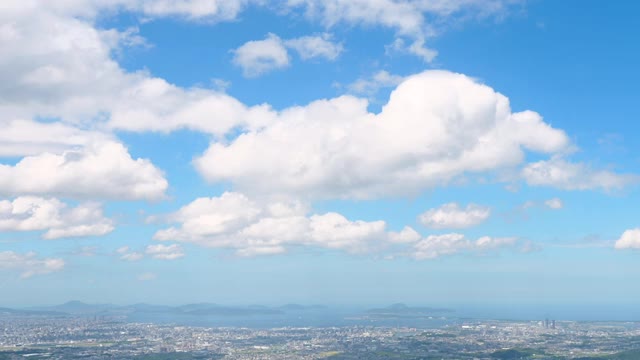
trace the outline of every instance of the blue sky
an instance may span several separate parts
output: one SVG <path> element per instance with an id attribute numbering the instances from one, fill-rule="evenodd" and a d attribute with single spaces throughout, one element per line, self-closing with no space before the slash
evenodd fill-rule
<path id="1" fill-rule="evenodd" d="M 598 1 L 519 1 L 507 0 L 393 1 L 293 0 L 286 2 L 228 0 L 141 1 L 72 0 L 55 2 L 9 0 L 0 5 L 0 230 L 0 305 L 14 306 L 61 302 L 73 299 L 93 302 L 178 304 L 187 302 L 374 304 L 401 302 L 420 304 L 635 304 L 640 297 L 638 259 L 640 246 L 638 116 L 638 5 L 628 2 L 603 7 Z"/>

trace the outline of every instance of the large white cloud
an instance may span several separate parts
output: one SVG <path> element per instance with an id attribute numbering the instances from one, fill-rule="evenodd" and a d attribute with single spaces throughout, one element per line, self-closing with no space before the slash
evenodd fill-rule
<path id="1" fill-rule="evenodd" d="M 91 22 L 38 9 L 34 9 L 19 16 L 0 15 L 0 47 L 11 50 L 0 59 L 0 95 L 4 99 L 0 106 L 0 126 L 5 126 L 16 119 L 31 119 L 37 117 L 59 118 L 66 123 L 89 126 L 111 118 L 110 128 L 122 128 L 132 130 L 170 130 L 192 126 L 199 131 L 223 133 L 242 122 L 244 106 L 236 100 L 215 91 L 199 89 L 185 89 L 174 86 L 161 79 L 152 77 L 143 72 L 127 73 L 112 59 L 112 53 L 128 43 L 132 33 L 96 29 Z M 34 134 L 21 130 L 20 135 L 28 142 Z M 217 114 L 219 118 L 213 119 L 211 114 Z M 181 123 L 176 124 L 176 118 L 180 118 Z"/>
<path id="2" fill-rule="evenodd" d="M 156 199 L 163 196 L 167 185 L 162 173 L 147 160 L 131 158 L 126 149 L 101 128 L 102 119 L 113 111 L 124 89 L 132 87 L 146 79 L 145 74 L 126 74 L 111 57 L 113 51 L 124 43 L 132 40 L 133 33 L 97 30 L 89 21 L 68 16 L 66 6 L 62 1 L 55 6 L 32 1 L 3 3 L 6 11 L 0 11 L 0 48 L 9 49 L 0 59 L 0 96 L 3 100 L 0 104 L 0 156 L 27 156 L 14 165 L 10 163 L 0 164 L 0 194 L 11 196 L 30 194 L 87 198 Z"/>
<path id="3" fill-rule="evenodd" d="M 640 249 L 640 228 L 636 228 L 634 229 L 630 229 L 625 231 L 617 241 L 616 240 L 615 247 L 617 249 Z"/>
<path id="4" fill-rule="evenodd" d="M 392 235 L 395 240 L 407 235 L 387 232 L 385 221 L 352 221 L 339 214 L 333 212 L 309 215 L 307 207 L 295 202 L 273 202 L 255 201 L 242 194 L 227 192 L 218 197 L 206 198 L 199 198 L 169 216 L 166 220 L 179 224 L 159 231 L 154 235 L 154 239 L 162 241 L 178 241 L 195 243 L 201 246 L 234 249 L 237 254 L 246 256 L 266 254 L 273 254 L 286 252 L 288 248 L 299 246 L 309 246 L 343 250 L 356 253 L 369 251 L 391 240 Z"/>
<path id="5" fill-rule="evenodd" d="M 27 7 L 28 11 L 0 13 L 0 48 L 9 49 L 0 59 L 0 127 L 7 130 L 0 138 L 0 151 L 10 155 L 28 155 L 42 149 L 51 151 L 86 144 L 108 135 L 103 134 L 112 130 L 145 131 L 171 131 L 185 128 L 221 136 L 236 127 L 251 128 L 270 121 L 274 115 L 268 105 L 249 107 L 222 92 L 200 88 L 182 88 L 142 71 L 133 73 L 123 70 L 113 58 L 113 54 L 123 47 L 140 41 L 134 31 L 97 30 L 91 21 L 81 18 L 74 18 L 65 13 L 47 11 L 47 7 Z M 60 121 L 45 123 L 18 119 L 56 118 Z M 40 135 L 45 131 L 52 135 L 48 142 Z"/>
<path id="6" fill-rule="evenodd" d="M 473 204 L 468 204 L 465 208 L 461 208 L 457 203 L 447 203 L 437 208 L 431 209 L 418 216 L 419 220 L 424 226 L 436 229 L 457 229 L 466 228 L 480 224 L 489 218 L 491 211 L 489 207 Z"/>
<path id="7" fill-rule="evenodd" d="M 45 231 L 42 237 L 46 239 L 53 239 L 69 237 L 98 236 L 110 233 L 114 228 L 113 221 L 103 216 L 101 205 L 94 203 L 86 203 L 71 207 L 57 199 L 36 197 L 19 197 L 12 200 L 0 200 L 0 231 Z"/>
<path id="8" fill-rule="evenodd" d="M 59 258 L 39 258 L 35 252 L 30 252 L 23 254 L 10 251 L 0 252 L 0 270 L 19 271 L 21 278 L 28 278 L 37 275 L 41 275 L 60 271 L 64 268 L 65 264 L 64 260 Z"/>
<path id="9" fill-rule="evenodd" d="M 112 58 L 111 53 L 126 42 L 127 34 L 111 30 L 98 30 L 88 21 L 48 11 L 46 7 L 27 6 L 33 2 L 25 1 L 25 6 L 14 13 L 0 11 L 0 47 L 11 50 L 4 52 L 0 62 L 0 95 L 4 99 L 0 106 L 0 124 L 5 121 L 16 119 L 29 119 L 35 116 L 56 118 L 62 117 L 67 121 L 79 122 L 91 120 L 102 112 L 106 111 L 119 95 L 117 91 L 136 78 L 132 75 L 128 77 Z"/>
<path id="10" fill-rule="evenodd" d="M 14 165 L 0 165 L 0 194 L 12 196 L 23 194 L 44 194 L 77 198 L 147 199 L 151 200 L 164 198 L 168 184 L 162 172 L 147 159 L 133 159 L 122 144 L 114 142 L 102 142 L 74 151 L 68 151 L 61 154 L 45 153 L 24 158 Z"/>
<path id="11" fill-rule="evenodd" d="M 228 143 L 214 143 L 195 163 L 202 175 L 212 182 L 229 181 L 245 192 L 280 192 L 315 196 L 365 198 L 411 193 L 426 188 L 445 184 L 464 174 L 484 172 L 521 164 L 526 150 L 542 153 L 554 153 L 562 151 L 570 145 L 565 133 L 546 124 L 537 113 L 530 111 L 512 113 L 506 97 L 464 75 L 441 71 L 428 71 L 410 77 L 394 90 L 389 101 L 378 115 L 368 112 L 366 100 L 348 96 L 314 102 L 306 106 L 288 108 L 280 112 L 277 120 L 260 128 L 246 132 Z"/>

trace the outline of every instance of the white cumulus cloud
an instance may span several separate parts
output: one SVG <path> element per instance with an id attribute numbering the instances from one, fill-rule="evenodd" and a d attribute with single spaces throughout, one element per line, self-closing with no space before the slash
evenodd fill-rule
<path id="1" fill-rule="evenodd" d="M 164 198 L 168 184 L 162 172 L 147 159 L 133 159 L 124 146 L 116 142 L 104 142 L 76 150 L 67 151 L 61 154 L 46 153 L 25 157 L 14 165 L 0 165 L 0 194 L 12 196 L 22 194 L 40 195 L 42 194 L 78 198 L 147 199 L 151 200 Z"/>
<path id="2" fill-rule="evenodd" d="M 10 251 L 0 252 L 0 270 L 19 271 L 21 278 L 29 278 L 33 276 L 47 274 L 60 271 L 64 268 L 65 264 L 64 260 L 59 258 L 39 258 L 35 252 L 30 252 L 23 254 Z"/>
<path id="3" fill-rule="evenodd" d="M 121 89 L 122 99 L 111 107 L 111 115 L 107 125 L 110 129 L 143 132 L 147 131 L 168 132 L 183 129 L 188 129 L 218 136 L 222 136 L 237 127 L 249 129 L 258 128 L 273 121 L 276 115 L 268 104 L 248 107 L 236 99 L 223 93 L 205 89 L 194 89 L 186 90 L 171 84 L 162 79 L 156 78 L 144 78 L 129 87 Z"/>
<path id="4" fill-rule="evenodd" d="M 451 233 L 452 234 L 435 235 L 431 235 L 415 244 L 414 248 L 413 257 L 420 260 L 427 259 L 434 259 L 444 255 L 451 255 L 467 249 L 470 247 L 470 242 L 465 238 L 463 234 Z"/>
<path id="5" fill-rule="evenodd" d="M 0 125 L 5 131 L 0 134 L 0 153 L 30 155 L 41 149 L 55 151 L 72 146 L 84 146 L 108 135 L 102 134 L 106 130 L 153 131 L 171 131 L 184 128 L 220 135 L 237 126 L 248 126 L 248 116 L 254 121 L 268 116 L 268 107 L 258 106 L 250 108 L 222 92 L 199 88 L 181 88 L 144 72 L 126 72 L 113 58 L 112 54 L 129 42 L 125 33 L 114 30 L 98 30 L 88 21 L 38 7 L 27 11 L 14 14 L 0 12 L 0 21 L 9 36 L 0 36 L 0 48 L 12 49 L 0 59 Z M 40 116 L 58 121 L 47 123 L 32 121 Z M 103 120 L 107 120 L 106 129 L 102 127 Z"/>
<path id="6" fill-rule="evenodd" d="M 458 229 L 471 227 L 479 224 L 485 221 L 489 218 L 491 211 L 489 207 L 474 204 L 470 204 L 463 208 L 456 203 L 447 203 L 437 208 L 431 209 L 418 216 L 419 220 L 424 226 L 435 229 Z"/>
<path id="7" fill-rule="evenodd" d="M 154 259 L 165 260 L 175 260 L 184 257 L 185 255 L 183 248 L 178 244 L 166 245 L 159 244 L 157 245 L 149 245 L 142 251 L 134 251 L 128 246 L 123 246 L 115 250 L 115 254 L 120 260 L 132 262 L 138 261 L 144 258 L 146 255 Z"/>
<path id="8" fill-rule="evenodd" d="M 173 0 L 139 0 L 127 1 L 119 0 L 125 7 L 131 10 L 138 11 L 148 16 L 155 17 L 178 16 L 194 20 L 217 21 L 234 20 L 251 0 L 181 0 L 177 1 Z"/>
<path id="9" fill-rule="evenodd" d="M 423 260 L 434 259 L 443 256 L 452 255 L 460 253 L 482 254 L 483 252 L 505 248 L 514 248 L 517 244 L 517 238 L 496 238 L 485 236 L 473 241 L 466 238 L 463 234 L 455 233 L 448 233 L 450 234 L 432 235 L 428 236 L 415 244 L 411 256 L 416 259 Z"/>
<path id="10" fill-rule="evenodd" d="M 617 249 L 640 249 L 640 228 L 636 228 L 634 229 L 630 229 L 625 231 L 617 241 L 616 240 L 615 247 Z"/>
<path id="11" fill-rule="evenodd" d="M 401 231 L 397 232 L 391 232 L 389 235 L 389 241 L 392 243 L 403 244 L 408 243 L 412 243 L 416 242 L 422 238 L 420 234 L 412 228 L 406 225 Z"/>
<path id="12" fill-rule="evenodd" d="M 596 170 L 585 164 L 581 163 L 573 163 L 557 157 L 548 160 L 544 160 L 528 164 L 522 171 L 522 176 L 529 185 L 540 186 L 549 186 L 567 190 L 582 190 L 601 189 L 607 191 L 620 189 L 629 184 L 638 182 L 640 179 L 637 175 L 625 174 L 620 174 L 605 170 Z"/>
<path id="13" fill-rule="evenodd" d="M 367 198 L 413 192 L 447 183 L 459 176 L 498 169 L 520 163 L 526 151 L 554 154 L 568 145 L 566 134 L 545 124 L 537 113 L 530 112 L 512 113 L 505 97 L 463 75 L 440 72 L 430 72 L 410 77 L 394 91 L 390 100 L 379 115 L 366 111 L 367 101 L 352 97 L 316 101 L 306 106 L 274 111 L 268 104 L 249 106 L 226 94 L 208 89 L 179 87 L 143 72 L 127 72 L 111 57 L 114 51 L 138 41 L 135 31 L 97 30 L 89 17 L 91 9 L 145 11 L 136 3 L 79 1 L 73 5 L 57 2 L 36 7 L 33 2 L 13 2 L 0 14 L 3 24 L 0 48 L 13 49 L 0 60 L 0 128 L 8 131 L 0 134 L 0 152 L 12 156 L 29 155 L 24 160 L 61 158 L 65 152 L 89 153 L 102 144 L 112 142 L 104 139 L 111 130 L 167 132 L 185 128 L 215 135 L 217 140 L 236 128 L 243 134 L 229 143 L 213 141 L 210 150 L 195 162 L 205 177 L 212 181 L 228 181 L 241 186 L 244 192 L 273 190 L 318 196 Z M 482 9 L 478 4 L 420 5 L 418 15 L 398 16 L 411 13 L 418 5 L 413 3 L 362 3 L 360 8 L 345 1 L 333 4 L 292 2 L 286 5 L 322 15 L 326 10 L 339 16 L 335 22 L 366 22 L 364 15 L 373 13 L 371 24 L 384 24 L 405 33 L 422 27 L 424 13 L 453 14 L 468 8 Z M 148 165 L 142 172 L 151 175 L 140 184 L 117 177 L 90 177 L 78 189 L 108 189 L 96 193 L 98 197 L 136 199 L 158 198 L 165 184 Z M 224 11 L 220 2 L 192 2 L 171 5 L 167 2 L 147 3 L 149 13 L 181 15 L 177 8 L 200 9 L 202 15 Z M 43 182 L 42 192 L 27 188 L 25 193 L 81 197 L 69 193 L 66 185 Z M 19 195 L 22 187 L 13 176 L 5 179 L 5 195 Z M 277 63 L 284 64 L 287 42 L 274 36 L 263 40 L 280 46 Z M 331 40 L 324 34 L 289 44 L 322 44 L 318 49 L 331 48 L 316 40 Z M 96 161 L 93 170 L 102 174 L 110 172 L 113 168 L 101 168 L 111 163 Z M 265 180 L 263 189 L 248 185 L 254 174 Z M 395 76 L 381 74 L 377 80 L 388 83 L 399 81 Z M 18 166 L 2 165 L 0 171 L 17 174 Z M 525 170 L 529 183 L 546 183 Z M 61 119 L 50 123 L 33 121 L 38 117 Z M 99 131 L 90 128 L 96 119 L 103 120 Z M 232 15 L 250 3 L 236 3 Z M 42 137 L 43 132 L 55 134 L 50 141 Z M 319 50 L 316 54 L 336 54 L 330 51 Z M 113 188 L 121 188 L 124 193 L 113 194 Z M 292 157 L 287 153 L 293 148 L 298 150 Z M 249 164 L 251 158 L 261 164 Z M 138 193 L 143 186 L 147 194 Z M 107 180 L 117 181 L 105 186 Z M 459 104 L 452 99 L 463 99 Z"/>
<path id="14" fill-rule="evenodd" d="M 409 241 L 413 235 L 407 230 L 403 233 L 391 233 L 386 231 L 386 223 L 382 221 L 349 220 L 342 215 L 334 212 L 308 215 L 308 207 L 296 202 L 261 202 L 253 200 L 242 194 L 227 192 L 217 197 L 207 198 L 198 198 L 169 216 L 167 220 L 178 224 L 159 231 L 154 235 L 154 239 L 162 241 L 177 241 L 194 243 L 202 246 L 235 250 L 237 254 L 246 256 L 282 253 L 295 246 L 308 246 L 343 250 L 354 253 L 366 252 L 391 241 L 392 235 L 397 242 Z"/>
<path id="15" fill-rule="evenodd" d="M 30 120 L 15 120 L 4 122 L 0 121 L 0 157 L 16 157 L 40 154 L 46 152 L 58 153 L 89 145 L 96 142 L 108 140 L 110 136 L 104 133 L 93 131 L 82 130 L 75 127 L 57 122 L 51 123 L 46 123 Z"/>
<path id="16" fill-rule="evenodd" d="M 112 12 L 120 10 L 134 12 L 143 15 L 145 19 L 151 19 L 167 17 L 179 17 L 187 20 L 213 22 L 233 20 L 252 2 L 259 3 L 261 1 L 245 0 L 116 0 L 67 0 L 51 1 L 29 0 L 24 1 L 16 0 L 4 0 L 0 8 L 8 12 L 32 12 L 36 10 L 43 10 L 62 15 L 86 18 L 94 18 L 102 12 Z"/>
<path id="17" fill-rule="evenodd" d="M 544 204 L 547 208 L 555 210 L 562 209 L 564 206 L 564 204 L 562 200 L 558 198 L 553 198 L 545 201 Z"/>
<path id="18" fill-rule="evenodd" d="M 288 47 L 294 49 L 299 55 L 301 59 L 306 60 L 316 58 L 324 58 L 328 60 L 335 60 L 340 55 L 343 50 L 342 44 L 333 42 L 331 35 L 327 33 L 324 33 L 320 35 L 304 36 L 287 40 L 283 43 Z"/>
<path id="19" fill-rule="evenodd" d="M 174 260 L 185 256 L 184 252 L 181 246 L 177 244 L 167 245 L 157 244 L 159 245 L 150 245 L 146 247 L 145 253 L 155 259 L 166 260 Z"/>
<path id="20" fill-rule="evenodd" d="M 453 0 L 449 1 L 431 0 L 420 1 L 408 0 L 288 0 L 287 5 L 292 8 L 302 8 L 310 19 L 318 20 L 329 28 L 340 24 L 370 26 L 377 26 L 395 30 L 397 34 L 396 44 L 400 44 L 407 51 L 421 58 L 427 62 L 431 62 L 438 53 L 426 45 L 426 40 L 438 34 L 441 29 L 441 24 L 449 23 L 443 19 L 453 20 L 474 17 L 500 16 L 508 12 L 511 5 L 518 2 L 501 0 Z M 409 45 L 404 45 L 404 39 L 409 40 Z"/>
<path id="21" fill-rule="evenodd" d="M 526 151 L 551 154 L 565 150 L 570 144 L 565 133 L 546 124 L 537 113 L 530 111 L 512 113 L 506 97 L 464 75 L 441 71 L 428 71 L 409 77 L 393 91 L 389 101 L 378 114 L 368 113 L 366 100 L 348 96 L 314 102 L 305 106 L 288 108 L 280 112 L 276 120 L 258 129 L 248 131 L 227 143 L 213 143 L 203 155 L 195 160 L 195 165 L 203 176 L 211 182 L 228 181 L 244 192 L 278 192 L 308 196 L 352 198 L 366 198 L 413 193 L 423 189 L 446 184 L 458 177 L 467 174 L 487 172 L 520 164 Z"/>
<path id="22" fill-rule="evenodd" d="M 385 70 L 381 70 L 368 77 L 359 79 L 347 86 L 347 88 L 351 93 L 372 96 L 382 88 L 390 88 L 398 86 L 404 80 L 403 76 L 392 74 Z"/>
<path id="23" fill-rule="evenodd" d="M 110 233 L 114 228 L 113 221 L 104 217 L 101 206 L 96 203 L 86 203 L 71 207 L 57 199 L 27 196 L 23 196 L 10 200 L 0 200 L 0 231 L 45 231 L 41 237 L 48 239 L 54 239 L 70 237 L 99 236 Z"/>
<path id="24" fill-rule="evenodd" d="M 256 77 L 271 71 L 288 67 L 290 64 L 289 48 L 295 50 L 303 61 L 316 58 L 323 58 L 329 60 L 335 60 L 343 50 L 342 44 L 333 42 L 330 34 L 326 33 L 319 35 L 312 35 L 284 40 L 272 33 L 269 33 L 264 40 L 255 40 L 249 41 L 232 51 L 234 55 L 232 62 L 241 68 L 245 77 Z"/>
<path id="25" fill-rule="evenodd" d="M 140 252 L 131 251 L 130 247 L 128 246 L 122 246 L 116 250 L 116 254 L 118 254 L 119 258 L 124 261 L 129 261 L 131 262 L 138 261 L 144 258 L 144 254 Z"/>
<path id="26" fill-rule="evenodd" d="M 268 34 L 266 38 L 262 40 L 249 41 L 233 51 L 234 56 L 232 61 L 236 65 L 242 68 L 244 76 L 249 77 L 255 77 L 270 71 L 287 67 L 290 61 L 288 52 L 282 40 L 276 34 Z"/>

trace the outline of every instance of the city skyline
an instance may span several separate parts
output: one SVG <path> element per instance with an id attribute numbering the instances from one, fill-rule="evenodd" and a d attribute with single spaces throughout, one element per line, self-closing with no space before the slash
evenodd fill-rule
<path id="1" fill-rule="evenodd" d="M 629 2 L 601 7 L 596 1 L 572 2 L 492 0 L 462 1 L 329 1 L 187 0 L 182 2 L 105 0 L 8 1 L 0 3 L 0 248 L 0 307 L 24 307 L 78 300 L 93 303 L 180 305 L 185 303 L 377 305 L 401 302 L 416 305 L 543 306 L 634 309 L 640 297 L 638 259 L 640 252 L 639 190 L 640 163 L 638 91 L 640 48 L 636 41 L 639 5 Z"/>

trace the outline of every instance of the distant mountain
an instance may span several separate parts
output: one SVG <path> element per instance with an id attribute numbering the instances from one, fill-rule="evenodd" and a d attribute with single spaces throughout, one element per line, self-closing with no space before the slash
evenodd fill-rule
<path id="1" fill-rule="evenodd" d="M 371 315 L 386 316 L 439 316 L 443 314 L 453 312 L 453 310 L 445 308 L 417 307 L 410 307 L 404 304 L 400 303 L 396 303 L 384 308 L 376 308 L 367 310 L 366 313 Z"/>
<path id="2" fill-rule="evenodd" d="M 279 306 L 278 309 L 280 309 L 284 311 L 312 311 L 323 310 L 327 309 L 327 307 L 322 305 L 310 305 L 290 304 L 284 304 L 286 305 Z"/>
<path id="3" fill-rule="evenodd" d="M 4 315 L 25 316 L 67 316 L 68 314 L 62 312 L 50 311 L 26 310 L 22 309 L 0 308 L 0 316 Z"/>
<path id="4" fill-rule="evenodd" d="M 118 306 L 110 304 L 89 304 L 79 301 L 70 301 L 60 305 L 41 307 L 33 307 L 28 310 L 44 311 L 48 311 L 59 312 L 76 315 L 80 315 L 95 314 L 104 312 L 118 308 Z"/>
<path id="5" fill-rule="evenodd" d="M 56 316 L 109 316 L 128 317 L 137 314 L 183 316 L 235 316 L 235 317 L 283 314 L 323 310 L 327 307 L 320 305 L 308 305 L 290 304 L 274 307 L 259 305 L 237 306 L 227 306 L 211 303 L 197 303 L 178 306 L 155 305 L 143 303 L 123 306 L 108 304 L 90 304 L 79 301 L 70 301 L 60 305 L 33 307 L 25 309 L 19 309 L 0 308 L 0 314 L 28 315 L 33 314 Z"/>
<path id="6" fill-rule="evenodd" d="M 200 303 L 202 304 L 192 304 L 181 306 L 174 308 L 174 311 L 177 312 L 188 315 L 211 316 L 242 316 L 265 315 L 279 314 L 283 312 L 280 310 L 262 306 L 255 305 L 246 307 L 233 307 L 214 304 Z"/>
<path id="7" fill-rule="evenodd" d="M 196 303 L 192 304 L 188 304 L 175 307 L 172 310 L 174 311 L 187 313 L 195 311 L 199 311 L 213 308 L 220 307 L 220 305 L 212 303 Z"/>
<path id="8" fill-rule="evenodd" d="M 174 307 L 163 305 L 157 305 L 142 303 L 137 304 L 125 306 L 120 309 L 124 310 L 128 310 L 132 312 L 146 312 L 153 313 L 166 312 L 173 311 Z"/>

